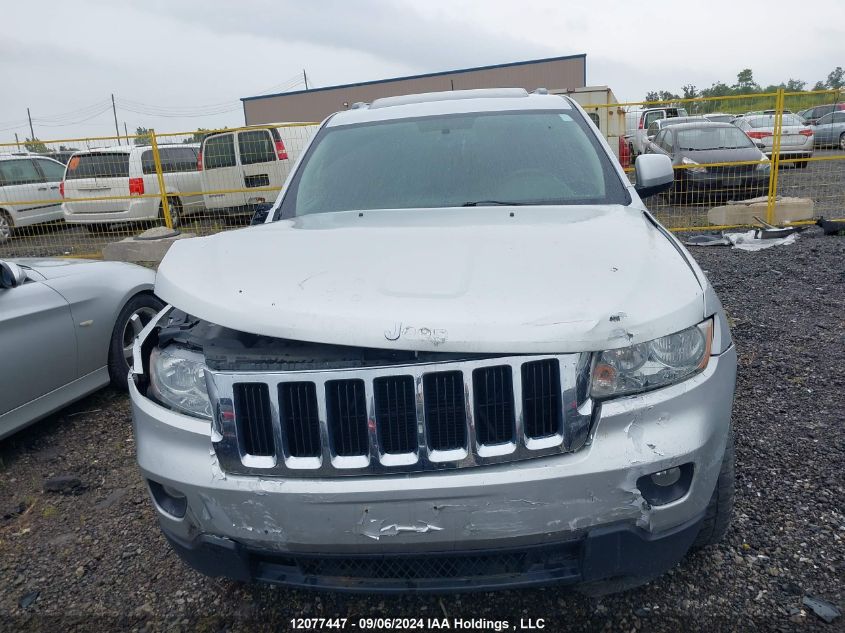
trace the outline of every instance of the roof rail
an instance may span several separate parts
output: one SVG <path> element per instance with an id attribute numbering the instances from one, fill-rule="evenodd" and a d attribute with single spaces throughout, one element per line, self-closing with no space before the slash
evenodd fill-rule
<path id="1" fill-rule="evenodd" d="M 421 93 L 375 99 L 369 107 L 372 109 L 430 102 L 481 98 L 513 98 L 528 97 L 528 92 L 522 88 L 492 88 L 488 89 L 474 89 Z"/>

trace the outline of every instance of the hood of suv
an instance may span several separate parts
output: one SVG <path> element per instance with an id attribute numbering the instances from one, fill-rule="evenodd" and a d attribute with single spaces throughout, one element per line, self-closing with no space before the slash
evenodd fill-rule
<path id="1" fill-rule="evenodd" d="M 478 353 L 562 353 L 620 347 L 678 331 L 704 319 L 703 285 L 675 245 L 638 210 L 618 206 L 604 207 L 481 207 L 469 209 L 398 210 L 317 214 L 175 243 L 163 261 L 157 275 L 156 294 L 174 306 L 204 320 L 241 331 L 295 340 L 390 349 Z"/>

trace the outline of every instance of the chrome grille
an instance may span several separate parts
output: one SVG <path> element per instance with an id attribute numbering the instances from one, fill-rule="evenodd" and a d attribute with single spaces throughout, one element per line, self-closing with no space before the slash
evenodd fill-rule
<path id="1" fill-rule="evenodd" d="M 500 357 L 480 360 L 318 371 L 264 372 L 218 372 L 206 369 L 210 396 L 215 410 L 213 444 L 222 468 L 231 473 L 310 477 L 422 471 L 447 468 L 460 468 L 519 460 L 576 450 L 584 444 L 592 413 L 592 404 L 585 395 L 590 355 L 573 355 Z"/>

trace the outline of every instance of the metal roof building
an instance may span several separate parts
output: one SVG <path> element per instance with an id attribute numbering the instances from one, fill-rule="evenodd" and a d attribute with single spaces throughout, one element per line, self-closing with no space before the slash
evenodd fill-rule
<path id="1" fill-rule="evenodd" d="M 319 121 L 334 112 L 347 108 L 356 102 L 370 102 L 378 98 L 398 95 L 449 90 L 506 87 L 521 87 L 530 90 L 542 87 L 552 90 L 572 90 L 586 86 L 586 54 L 573 55 L 470 68 L 342 85 L 283 93 L 242 98 L 246 125 L 286 121 Z"/>

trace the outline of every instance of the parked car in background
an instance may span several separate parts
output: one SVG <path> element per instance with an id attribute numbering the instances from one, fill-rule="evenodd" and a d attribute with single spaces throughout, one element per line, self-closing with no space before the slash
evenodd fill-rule
<path id="1" fill-rule="evenodd" d="M 840 149 L 845 150 L 845 111 L 835 111 L 827 114 L 818 119 L 816 122 L 811 124 L 814 134 L 814 143 L 815 147 L 828 147 L 832 146 Z"/>
<path id="2" fill-rule="evenodd" d="M 131 357 L 133 339 L 164 305 L 152 293 L 156 273 L 148 269 L 127 263 L 60 259 L 21 259 L 0 261 L 0 408 L 0 439 L 111 383 L 125 390 Z"/>
<path id="3" fill-rule="evenodd" d="M 770 161 L 748 136 L 729 123 L 718 123 L 707 122 L 684 124 L 667 128 L 660 132 L 648 146 L 647 152 L 668 155 L 676 169 L 671 193 L 677 198 L 689 200 L 704 196 L 711 198 L 745 199 L 762 195 L 768 187 L 770 168 Z M 715 163 L 740 163 L 732 165 L 722 165 L 706 166 Z"/>
<path id="4" fill-rule="evenodd" d="M 62 220 L 60 185 L 65 171 L 64 165 L 52 159 L 28 154 L 22 155 L 0 155 L 0 244 L 10 239 L 15 229 L 41 223 Z"/>
<path id="5" fill-rule="evenodd" d="M 720 123 L 725 122 L 729 123 L 733 122 L 736 117 L 735 114 L 715 112 L 703 115 L 706 119 L 712 122 L 718 122 Z"/>
<path id="6" fill-rule="evenodd" d="M 798 113 L 804 120 L 807 123 L 814 123 L 823 117 L 836 111 L 845 111 L 845 102 L 838 102 L 840 103 L 820 105 L 803 110 Z"/>
<path id="7" fill-rule="evenodd" d="M 308 140 L 318 127 L 313 125 L 274 126 L 269 125 L 208 134 L 203 140 L 198 163 L 201 174 L 202 189 L 206 210 L 233 213 L 252 213 L 256 205 L 275 199 L 289 172 Z M 242 190 L 259 189 L 253 193 Z"/>
<path id="8" fill-rule="evenodd" d="M 730 420 L 737 360 L 724 312 L 706 276 L 680 242 L 651 216 L 641 200 L 672 185 L 672 165 L 664 155 L 638 156 L 633 185 L 583 108 L 569 97 L 498 88 L 388 97 L 328 117 L 292 173 L 263 225 L 175 242 L 159 267 L 155 292 L 170 304 L 138 339 L 130 388 L 138 462 L 164 535 L 186 562 L 208 575 L 347 591 L 465 591 L 551 583 L 587 583 L 593 591 L 621 591 L 671 568 L 688 549 L 718 542 L 728 528 L 732 508 L 734 463 Z"/>
<path id="9" fill-rule="evenodd" d="M 65 150 L 49 151 L 41 154 L 42 156 L 50 158 L 62 163 L 62 164 L 66 165 L 70 158 L 73 154 L 79 151 L 78 149 L 69 149 Z"/>
<path id="10" fill-rule="evenodd" d="M 812 126 L 807 126 L 799 116 L 794 114 L 783 114 L 781 123 L 782 135 L 780 146 L 780 159 L 792 160 L 796 167 L 802 168 L 807 166 L 807 162 L 793 159 L 804 159 L 812 157 L 814 144 L 814 132 Z M 773 152 L 775 115 L 752 115 L 744 117 L 736 126 L 743 131 L 771 158 Z"/>
<path id="11" fill-rule="evenodd" d="M 677 117 L 684 117 L 688 116 L 686 109 L 681 107 L 658 107 L 631 111 L 626 114 L 626 133 L 631 139 L 632 156 L 634 157 L 643 153 L 645 149 L 645 144 L 647 141 L 647 131 L 650 125 L 655 121 L 662 119 Z"/>
<path id="12" fill-rule="evenodd" d="M 65 199 L 62 208 L 66 222 L 85 225 L 93 231 L 113 223 L 158 220 L 165 222 L 152 148 L 148 146 L 119 146 L 77 152 L 68 160 L 62 194 Z M 173 227 L 179 226 L 182 218 L 202 210 L 202 187 L 200 175 L 197 169 L 198 144 L 161 144 L 159 153 Z M 117 198 L 104 200 L 73 200 L 76 198 Z"/>
<path id="13" fill-rule="evenodd" d="M 646 136 L 647 141 L 652 141 L 659 131 L 667 127 L 684 123 L 693 122 L 705 122 L 708 120 L 701 116 L 689 116 L 685 117 L 680 116 L 654 120 L 649 126 Z"/>

